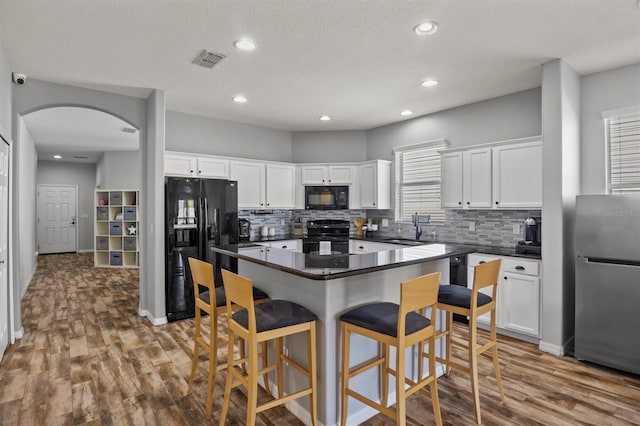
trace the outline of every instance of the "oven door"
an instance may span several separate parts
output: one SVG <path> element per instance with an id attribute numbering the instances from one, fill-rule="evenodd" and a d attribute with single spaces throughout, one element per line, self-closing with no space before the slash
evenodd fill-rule
<path id="1" fill-rule="evenodd" d="M 331 241 L 331 252 L 336 253 L 349 254 L 349 240 L 339 239 L 340 240 L 328 239 L 322 239 L 324 238 L 314 239 L 307 238 L 303 240 L 303 253 L 308 254 L 312 253 L 314 254 L 318 254 L 320 250 L 320 241 Z"/>

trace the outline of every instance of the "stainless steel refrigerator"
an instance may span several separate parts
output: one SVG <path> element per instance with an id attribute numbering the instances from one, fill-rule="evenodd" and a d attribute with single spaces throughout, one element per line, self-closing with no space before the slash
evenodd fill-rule
<path id="1" fill-rule="evenodd" d="M 575 356 L 580 359 L 626 371 L 640 374 L 640 195 L 586 195 L 576 197 L 576 207 L 575 318 Z"/>
<path id="2" fill-rule="evenodd" d="M 215 253 L 210 249 L 212 245 L 221 245 L 238 244 L 237 182 L 233 181 L 214 179 L 180 178 L 166 177 L 165 182 L 165 283 L 166 311 L 168 322 L 194 317 L 194 294 L 188 258 L 192 257 L 212 263 L 215 267 L 216 284 L 221 283 L 220 267 L 237 272 L 237 259 Z"/>

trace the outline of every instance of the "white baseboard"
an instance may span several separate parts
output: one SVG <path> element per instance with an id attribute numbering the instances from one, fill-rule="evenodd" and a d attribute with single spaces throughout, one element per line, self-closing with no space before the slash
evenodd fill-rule
<path id="1" fill-rule="evenodd" d="M 18 340 L 21 339 L 24 335 L 24 330 L 22 326 L 19 330 L 13 332 L 12 339 L 12 343 L 16 341 L 14 340 Z"/>
<path id="2" fill-rule="evenodd" d="M 564 346 L 557 345 L 546 342 L 541 340 L 539 344 L 539 349 L 544 352 L 550 353 L 557 356 L 564 356 L 565 352 Z"/>
<path id="3" fill-rule="evenodd" d="M 92 249 L 84 249 L 80 250 L 77 250 L 77 253 L 92 253 L 95 251 Z"/>
<path id="4" fill-rule="evenodd" d="M 156 318 L 148 311 L 141 309 L 140 308 L 138 312 L 139 316 L 148 318 L 152 324 L 152 325 L 156 326 L 163 325 L 168 323 L 168 321 L 166 317 Z"/>

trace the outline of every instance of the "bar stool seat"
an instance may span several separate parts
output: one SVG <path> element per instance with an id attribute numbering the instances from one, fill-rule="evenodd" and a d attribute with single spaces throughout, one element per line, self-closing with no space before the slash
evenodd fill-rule
<path id="1" fill-rule="evenodd" d="M 381 413 L 395 420 L 396 424 L 403 426 L 406 424 L 406 398 L 419 390 L 430 395 L 436 424 L 442 424 L 438 397 L 435 358 L 435 326 L 433 321 L 436 311 L 440 272 L 417 278 L 401 283 L 400 304 L 381 302 L 364 305 L 352 309 L 340 315 L 342 339 L 341 425 L 346 425 L 348 401 L 349 396 L 377 410 Z M 362 363 L 352 369 L 350 367 L 350 338 L 353 333 L 376 340 L 383 346 L 380 355 Z M 349 387 L 349 379 L 380 365 L 381 396 L 379 403 Z M 419 344 L 417 383 L 406 377 L 406 348 Z M 389 374 L 396 376 L 396 406 L 395 411 L 388 406 Z M 425 341 L 429 346 L 428 358 L 429 366 L 428 375 L 424 376 L 424 349 Z M 395 369 L 390 367 L 390 346 L 397 348 Z M 430 318 L 425 317 L 427 308 L 431 309 Z M 424 388 L 429 384 L 429 392 Z"/>
<path id="2" fill-rule="evenodd" d="M 257 413 L 308 395 L 310 399 L 310 408 L 311 424 L 316 425 L 317 412 L 316 399 L 317 390 L 316 347 L 316 326 L 317 316 L 306 308 L 294 302 L 283 300 L 271 300 L 258 305 L 254 303 L 251 280 L 223 269 L 222 275 L 227 297 L 229 352 L 224 398 L 220 420 L 220 426 L 224 425 L 229 406 L 231 389 L 241 383 L 247 390 L 247 410 L 246 425 L 255 425 Z M 307 339 L 307 368 L 291 358 L 284 353 L 283 337 L 305 332 Z M 284 395 L 284 363 L 294 368 L 307 377 L 309 384 L 307 388 Z M 263 375 L 265 382 L 265 389 L 269 389 L 267 373 L 276 370 L 277 388 L 277 397 L 259 406 L 257 405 L 258 376 Z M 233 360 L 233 346 L 232 341 L 236 336 L 246 342 L 248 349 L 247 368 L 246 372 L 233 367 L 237 360 Z M 269 366 L 267 357 L 262 357 L 262 368 L 258 369 L 258 359 L 257 346 L 275 339 L 275 363 Z M 232 314 L 234 305 L 244 308 Z"/>
<path id="3" fill-rule="evenodd" d="M 191 373 L 189 380 L 187 394 L 191 393 L 195 377 L 198 361 L 200 348 L 204 349 L 209 356 L 206 410 L 206 417 L 210 418 L 212 410 L 213 394 L 216 372 L 227 367 L 227 362 L 218 364 L 217 359 L 217 316 L 226 313 L 226 297 L 223 286 L 215 286 L 214 280 L 213 265 L 195 258 L 189 258 L 189 267 L 194 287 L 195 309 L 194 344 Z M 209 335 L 207 339 L 203 336 L 201 323 L 202 311 L 209 315 Z M 257 304 L 266 301 L 269 296 L 261 290 L 254 288 L 254 297 Z M 244 359 L 244 346 L 240 345 L 241 359 Z M 263 356 L 266 360 L 266 343 L 263 347 Z M 201 292 L 201 287 L 207 288 Z M 211 294 L 214 296 L 212 301 Z"/>
<path id="4" fill-rule="evenodd" d="M 440 287 L 438 295 L 438 303 L 446 305 L 450 305 L 469 309 L 471 305 L 472 294 L 472 290 L 466 287 L 458 285 L 444 285 Z M 491 302 L 492 298 L 486 294 L 478 292 L 477 297 L 477 307 L 482 306 Z"/>
<path id="5" fill-rule="evenodd" d="M 469 373 L 475 415 L 477 423 L 481 424 L 478 375 L 478 357 L 482 354 L 490 350 L 497 384 L 501 399 L 504 400 L 504 394 L 500 372 L 497 348 L 496 319 L 497 284 L 501 262 L 500 258 L 474 266 L 474 280 L 472 289 L 456 285 L 446 285 L 440 286 L 438 297 L 438 309 L 446 311 L 446 325 L 436 336 L 437 340 L 445 336 L 446 354 L 445 358 L 436 357 L 437 361 L 443 363 L 446 367 L 446 375 L 449 375 L 452 368 Z M 453 313 L 469 317 L 469 332 L 467 341 L 453 337 Z M 487 343 L 482 344 L 478 343 L 477 324 L 478 317 L 490 312 L 490 336 Z M 451 350 L 452 344 L 462 347 L 468 351 L 468 358 L 464 364 L 451 360 Z M 492 287 L 491 297 L 479 291 L 488 287 Z"/>

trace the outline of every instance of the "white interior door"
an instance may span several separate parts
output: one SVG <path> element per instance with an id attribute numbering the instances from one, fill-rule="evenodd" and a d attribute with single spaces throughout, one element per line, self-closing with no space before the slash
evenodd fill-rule
<path id="1" fill-rule="evenodd" d="M 38 244 L 38 253 L 43 254 L 71 252 L 76 252 L 76 206 L 77 186 L 38 185 L 38 222 L 37 226 Z"/>
<path id="2" fill-rule="evenodd" d="M 11 303 L 9 297 L 7 272 L 8 252 L 8 204 L 9 200 L 8 196 L 9 162 L 9 145 L 0 137 L 0 360 L 8 344 L 9 336 L 9 303 Z"/>

